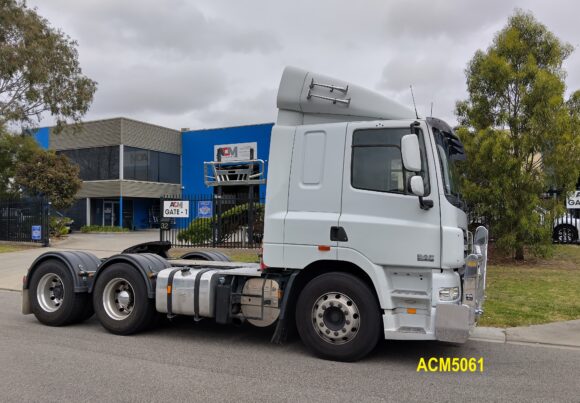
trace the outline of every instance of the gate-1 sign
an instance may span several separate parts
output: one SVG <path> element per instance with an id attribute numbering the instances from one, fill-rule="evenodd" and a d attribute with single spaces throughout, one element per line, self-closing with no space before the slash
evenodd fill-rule
<path id="1" fill-rule="evenodd" d="M 567 208 L 570 209 L 580 209 L 580 190 L 576 190 L 578 191 L 573 192 L 567 200 Z"/>
<path id="2" fill-rule="evenodd" d="M 189 201 L 163 201 L 163 217 L 168 218 L 189 218 Z"/>

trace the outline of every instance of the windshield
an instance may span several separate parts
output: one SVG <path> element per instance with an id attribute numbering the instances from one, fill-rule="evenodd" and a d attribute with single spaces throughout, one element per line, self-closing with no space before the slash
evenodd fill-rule
<path id="1" fill-rule="evenodd" d="M 458 138 L 451 132 L 447 133 L 433 127 L 433 131 L 435 138 L 437 147 L 439 163 L 442 176 L 445 195 L 451 203 L 460 208 L 463 208 L 463 203 L 461 199 L 456 162 L 465 159 L 462 145 Z"/>

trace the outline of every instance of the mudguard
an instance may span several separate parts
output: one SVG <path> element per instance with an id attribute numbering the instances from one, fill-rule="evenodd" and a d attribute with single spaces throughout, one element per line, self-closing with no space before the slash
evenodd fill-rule
<path id="1" fill-rule="evenodd" d="M 180 259 L 193 260 L 218 261 L 231 262 L 231 259 L 226 255 L 220 252 L 214 251 L 193 251 L 185 254 L 180 257 Z"/>
<path id="2" fill-rule="evenodd" d="M 140 253 L 138 254 L 147 253 L 151 253 L 156 254 L 164 258 L 168 258 L 169 257 L 167 253 L 172 246 L 171 242 L 167 241 L 153 241 L 151 242 L 147 242 L 135 245 L 126 249 L 121 253 L 125 254 L 129 254 Z"/>
<path id="3" fill-rule="evenodd" d="M 119 263 L 125 263 L 131 265 L 141 273 L 145 281 L 147 288 L 149 298 L 155 298 L 155 274 L 164 269 L 171 267 L 171 264 L 165 259 L 157 254 L 149 253 L 137 253 L 129 254 L 124 253 L 112 256 L 105 260 L 100 266 L 94 276 L 94 279 L 89 288 L 89 292 L 93 292 L 93 287 L 102 272 L 113 265 Z"/>
<path id="4" fill-rule="evenodd" d="M 38 266 L 43 262 L 47 260 L 53 259 L 61 261 L 70 271 L 74 286 L 74 292 L 79 293 L 88 292 L 92 285 L 92 279 L 89 275 L 89 272 L 96 272 L 102 261 L 89 252 L 79 251 L 58 251 L 56 252 L 48 252 L 41 255 L 33 262 L 23 282 L 23 289 L 26 290 L 29 288 L 30 280 Z"/>

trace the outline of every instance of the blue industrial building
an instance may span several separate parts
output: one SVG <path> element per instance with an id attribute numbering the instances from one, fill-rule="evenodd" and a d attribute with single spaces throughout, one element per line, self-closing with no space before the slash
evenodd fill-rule
<path id="1" fill-rule="evenodd" d="M 182 194 L 187 195 L 211 195 L 214 190 L 204 185 L 204 176 L 203 163 L 209 161 L 216 161 L 216 147 L 227 145 L 254 144 L 257 152 L 253 159 L 268 160 L 272 123 L 252 125 L 222 128 L 186 131 L 182 132 Z M 260 195 L 265 196 L 265 184 L 260 186 Z"/>
<path id="2" fill-rule="evenodd" d="M 33 136 L 42 148 L 51 149 L 68 157 L 79 166 L 82 186 L 77 196 L 77 203 L 70 209 L 62 213 L 74 219 L 76 228 L 87 225 L 121 226 L 132 229 L 155 228 L 159 223 L 160 210 L 159 199 L 165 196 L 210 196 L 217 189 L 204 185 L 204 163 L 214 161 L 226 162 L 259 159 L 267 161 L 269 152 L 272 123 L 210 129 L 177 131 L 124 118 L 115 118 L 83 123 L 81 129 L 73 132 L 54 133 L 51 127 L 39 128 Z M 222 187 L 224 194 L 248 194 L 248 188 Z M 265 183 L 255 190 L 256 197 L 265 197 Z"/>

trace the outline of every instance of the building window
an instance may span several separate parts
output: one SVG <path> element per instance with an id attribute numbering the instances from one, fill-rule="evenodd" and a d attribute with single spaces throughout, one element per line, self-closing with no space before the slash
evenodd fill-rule
<path id="1" fill-rule="evenodd" d="M 129 180 L 133 180 L 180 184 L 180 156 L 173 154 L 125 146 L 124 149 L 124 179 Z"/>
<path id="2" fill-rule="evenodd" d="M 358 189 L 406 194 L 408 180 L 414 173 L 403 169 L 400 147 L 402 136 L 412 133 L 410 128 L 386 128 L 384 129 L 376 129 L 358 130 L 353 133 L 352 148 L 351 181 L 352 186 Z M 426 189 L 426 195 L 428 192 L 428 177 L 425 168 L 419 174 L 423 177 Z M 423 147 L 422 134 L 418 133 L 422 150 L 423 167 L 427 167 Z"/>
<path id="3" fill-rule="evenodd" d="M 80 178 L 85 181 L 98 180 L 110 180 L 119 179 L 119 146 L 109 146 L 107 147 L 101 147 L 59 151 L 56 153 L 64 155 L 70 159 L 74 163 L 78 165 L 80 169 Z"/>

